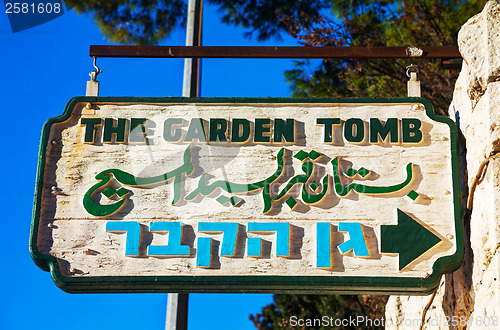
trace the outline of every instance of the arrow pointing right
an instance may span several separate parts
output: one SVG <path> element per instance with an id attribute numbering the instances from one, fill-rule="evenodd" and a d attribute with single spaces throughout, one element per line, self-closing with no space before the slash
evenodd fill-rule
<path id="1" fill-rule="evenodd" d="M 398 225 L 381 225 L 381 253 L 399 253 L 399 270 L 401 270 L 442 240 L 401 210 L 397 209 L 398 215 Z"/>

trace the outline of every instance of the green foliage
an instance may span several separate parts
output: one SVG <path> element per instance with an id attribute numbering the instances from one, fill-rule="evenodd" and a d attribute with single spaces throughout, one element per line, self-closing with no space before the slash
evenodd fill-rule
<path id="1" fill-rule="evenodd" d="M 382 319 L 384 316 L 384 307 L 387 300 L 387 296 L 367 296 L 345 295 L 285 295 L 278 294 L 273 296 L 273 303 L 263 308 L 262 312 L 254 315 L 250 315 L 250 319 L 258 329 L 268 329 L 293 328 L 294 322 L 290 322 L 291 317 L 304 320 L 322 320 L 325 316 L 329 322 L 313 329 L 331 329 L 330 323 L 336 320 L 341 320 L 350 318 L 354 319 L 358 316 L 361 316 L 372 319 Z M 352 326 L 336 327 L 336 329 L 356 329 Z M 374 327 L 368 327 L 368 329 L 374 329 Z"/>
<path id="2" fill-rule="evenodd" d="M 458 31 L 467 20 L 482 9 L 486 1 L 482 0 L 464 1 L 460 0 L 373 1 L 361 0 L 332 1 L 332 12 L 335 19 L 323 16 L 318 16 L 310 20 L 314 23 L 305 26 L 291 16 L 282 16 L 282 20 L 288 24 L 292 35 L 304 46 L 435 46 L 456 45 Z M 325 60 L 311 71 L 309 61 L 297 61 L 294 69 L 286 72 L 285 76 L 291 87 L 293 96 L 302 97 L 393 97 L 406 95 L 406 66 L 410 65 L 410 60 L 375 59 L 371 60 Z M 430 100 L 438 113 L 446 115 L 453 91 L 454 78 L 441 69 L 439 61 L 422 60 L 414 59 L 420 70 L 419 78 L 421 82 L 422 96 Z"/>
<path id="3" fill-rule="evenodd" d="M 71 6 L 79 13 L 89 13 L 93 15 L 96 22 L 102 32 L 110 41 L 123 44 L 148 45 L 153 45 L 164 39 L 176 28 L 185 25 L 187 5 L 183 0 L 90 0 L 83 1 L 71 0 L 65 0 L 66 3 Z"/>
<path id="4" fill-rule="evenodd" d="M 311 22 L 310 19 L 319 15 L 321 10 L 328 8 L 332 5 L 329 0 L 317 0 L 313 1 L 307 0 L 275 0 L 271 1 L 267 0 L 209 0 L 209 2 L 218 5 L 222 14 L 222 22 L 249 29 L 245 36 L 250 37 L 255 33 L 260 41 L 269 39 L 273 37 L 280 39 L 280 33 L 287 32 L 289 27 L 286 23 L 280 20 L 280 16 L 285 15 L 294 17 L 305 26 L 310 26 Z"/>
<path id="5" fill-rule="evenodd" d="M 187 0 L 133 0 L 129 1 L 123 0 L 64 0 L 67 4 L 71 6 L 79 13 L 86 13 L 94 15 L 94 19 L 105 36 L 113 42 L 124 44 L 147 45 L 154 45 L 167 37 L 174 29 L 185 25 L 187 10 Z M 294 17 L 305 26 L 309 26 L 308 18 L 317 16 L 322 9 L 329 8 L 330 4 L 329 0 L 317 0 L 313 1 L 303 0 L 205 0 L 211 3 L 217 5 L 222 16 L 222 22 L 250 29 L 245 35 L 249 37 L 256 33 L 258 40 L 264 40 L 274 37 L 280 39 L 280 33 L 287 32 L 288 26 L 282 22 L 276 12 Z"/>

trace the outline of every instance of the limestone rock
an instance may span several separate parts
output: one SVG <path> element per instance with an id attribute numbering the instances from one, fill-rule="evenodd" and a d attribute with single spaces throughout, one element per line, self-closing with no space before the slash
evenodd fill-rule
<path id="1" fill-rule="evenodd" d="M 465 216 L 465 263 L 454 273 L 445 275 L 425 317 L 424 329 L 500 329 L 500 162 L 500 157 L 490 160 L 482 181 L 475 189 L 472 214 Z M 458 126 L 465 139 L 466 154 L 462 158 L 464 189 L 467 194 L 482 163 L 489 156 L 500 152 L 500 0 L 488 2 L 481 13 L 471 18 L 460 30 L 458 43 L 464 60 L 462 70 L 456 84 L 449 116 L 456 120 Z M 421 323 L 422 313 L 431 297 L 400 297 L 394 296 L 389 299 L 386 308 L 387 329 L 418 329 Z"/>
<path id="2" fill-rule="evenodd" d="M 459 33 L 458 40 L 459 48 L 465 63 L 467 63 L 470 71 L 468 86 L 468 90 L 471 100 L 475 100 L 485 92 L 487 84 L 500 78 L 500 49 L 498 46 L 500 43 L 500 19 L 500 1 L 489 1 L 482 12 L 471 18 L 462 28 Z"/>

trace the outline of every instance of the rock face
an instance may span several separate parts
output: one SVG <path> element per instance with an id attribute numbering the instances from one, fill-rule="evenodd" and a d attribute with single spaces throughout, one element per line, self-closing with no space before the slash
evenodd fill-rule
<path id="1" fill-rule="evenodd" d="M 435 297 L 426 314 L 423 329 L 500 329 L 500 157 L 489 159 L 484 172 L 484 179 L 475 187 L 472 212 L 465 212 L 465 258 L 463 266 L 453 273 L 444 276 Z M 500 153 L 500 0 L 488 2 L 481 13 L 471 18 L 461 29 L 458 38 L 459 49 L 464 60 L 462 70 L 457 81 L 450 110 L 450 116 L 456 121 L 463 136 L 462 154 L 464 202 L 465 209 L 467 196 L 473 185 L 474 180 L 482 162 L 489 157 Z M 418 329 L 421 324 L 423 310 L 431 299 L 431 296 L 417 297 L 391 296 L 386 306 L 386 328 L 391 329 Z"/>

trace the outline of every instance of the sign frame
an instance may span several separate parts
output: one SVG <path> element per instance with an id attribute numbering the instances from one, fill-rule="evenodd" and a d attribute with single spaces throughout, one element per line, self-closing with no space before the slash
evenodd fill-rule
<path id="1" fill-rule="evenodd" d="M 31 256 L 36 264 L 42 269 L 51 273 L 52 278 L 56 285 L 66 292 L 75 293 L 179 292 L 220 293 L 299 293 L 318 294 L 333 293 L 427 295 L 434 291 L 439 285 L 442 275 L 456 270 L 461 266 L 464 256 L 464 234 L 459 155 L 458 132 L 456 125 L 450 118 L 436 115 L 430 102 L 423 98 L 413 97 L 389 98 L 358 98 L 352 99 L 318 98 L 200 98 L 158 97 L 74 97 L 68 103 L 62 115 L 49 119 L 44 125 L 41 134 L 29 246 Z M 97 276 L 91 277 L 65 276 L 60 271 L 58 261 L 54 256 L 40 252 L 37 245 L 43 189 L 43 182 L 45 167 L 45 154 L 49 144 L 50 129 L 53 124 L 66 121 L 71 115 L 75 106 L 81 102 L 90 103 L 146 103 L 150 104 L 171 103 L 293 103 L 368 103 L 372 104 L 383 103 L 420 103 L 424 105 L 427 117 L 434 121 L 447 124 L 450 130 L 451 162 L 453 189 L 453 207 L 457 249 L 453 255 L 441 257 L 434 262 L 432 274 L 425 278 L 415 277 L 396 278 L 392 277 L 346 276 L 273 276 L 269 275 L 199 276 Z"/>

